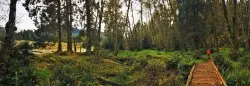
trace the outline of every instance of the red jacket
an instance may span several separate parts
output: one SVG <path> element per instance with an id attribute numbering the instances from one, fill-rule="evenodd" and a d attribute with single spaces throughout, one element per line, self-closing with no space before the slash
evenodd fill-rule
<path id="1" fill-rule="evenodd" d="M 207 50 L 207 55 L 210 55 L 211 53 L 210 49 Z"/>

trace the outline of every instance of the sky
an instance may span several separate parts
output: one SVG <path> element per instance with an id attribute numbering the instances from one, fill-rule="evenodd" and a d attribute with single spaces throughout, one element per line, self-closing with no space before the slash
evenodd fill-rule
<path id="1" fill-rule="evenodd" d="M 33 20 L 27 15 L 29 15 L 28 13 L 22 5 L 25 1 L 26 0 L 19 0 L 17 3 L 17 8 L 16 19 L 17 17 L 16 22 L 17 32 L 24 30 L 36 30 L 37 28 L 34 24 Z M 7 21 L 8 21 L 9 7 L 9 0 L 0 0 L 0 27 L 4 27 Z M 131 3 L 133 3 L 133 8 L 132 6 L 134 18 L 134 23 L 136 23 L 140 18 L 140 12 L 139 14 L 140 7 L 140 3 L 139 3 L 135 1 Z M 125 4 L 123 4 L 122 7 L 121 11 L 122 11 L 125 16 L 126 14 L 127 8 Z M 132 11 L 131 13 L 130 11 L 129 15 L 130 23 L 133 23 Z M 102 24 L 102 27 L 104 27 L 104 24 Z M 104 31 L 104 28 L 102 28 L 102 31 Z M 146 14 L 144 17 L 145 18 Z"/>
<path id="2" fill-rule="evenodd" d="M 34 24 L 33 19 L 32 21 L 30 17 L 29 19 L 28 13 L 22 5 L 23 2 L 24 4 L 24 0 L 19 0 L 17 3 L 17 8 L 16 19 L 17 17 L 16 21 L 18 22 L 16 22 L 17 32 L 23 30 L 33 30 L 37 29 L 35 25 Z M 7 21 L 8 21 L 9 8 L 8 4 L 9 6 L 9 0 L 0 0 L 0 4 L 3 4 L 1 5 L 0 6 L 0 26 L 3 27 L 4 27 Z"/>

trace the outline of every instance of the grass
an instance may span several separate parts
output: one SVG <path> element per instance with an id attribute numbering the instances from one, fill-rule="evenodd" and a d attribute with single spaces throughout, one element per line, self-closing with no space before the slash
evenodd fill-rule
<path id="1" fill-rule="evenodd" d="M 131 51 L 123 50 L 119 51 L 118 55 L 114 56 L 112 52 L 103 52 L 102 56 L 88 55 L 79 56 L 75 54 L 67 56 L 59 56 L 52 54 L 43 54 L 36 57 L 32 59 L 31 65 L 33 77 L 35 77 L 35 82 L 37 82 L 37 85 L 72 85 L 95 86 L 102 85 L 107 86 L 114 85 L 137 86 L 152 85 L 175 86 L 181 86 L 186 84 L 186 80 L 188 76 L 193 64 L 197 64 L 205 61 L 210 58 L 198 51 L 180 52 L 178 51 L 174 52 L 170 52 L 153 50 Z M 225 72 L 221 72 L 227 82 L 233 82 L 229 85 L 235 85 L 234 79 L 241 85 L 244 85 L 244 82 L 248 83 L 247 77 L 242 76 L 249 75 L 245 73 L 249 70 L 241 66 L 244 64 L 240 61 L 236 61 L 230 60 L 230 51 L 229 47 L 224 49 L 221 49 L 219 53 L 212 54 L 211 58 L 212 57 L 222 64 L 217 64 L 219 68 L 227 68 L 227 66 L 232 69 Z M 246 61 L 245 58 L 241 60 Z M 243 77 L 243 79 L 239 78 Z"/>
<path id="2" fill-rule="evenodd" d="M 250 60 L 249 55 L 247 52 L 245 52 L 243 48 L 240 48 L 239 51 L 239 55 L 232 55 L 231 53 L 231 49 L 227 48 L 222 48 L 224 49 L 220 49 L 220 52 L 215 54 L 214 56 L 218 56 L 216 58 L 221 61 L 218 61 L 217 65 L 219 69 L 219 70 L 223 70 L 225 71 L 221 71 L 221 73 L 226 81 L 227 85 L 232 86 L 248 86 L 250 84 L 250 80 L 249 63 Z M 230 56 L 237 56 L 236 60 Z"/>
<path id="3" fill-rule="evenodd" d="M 52 84 L 56 82 L 60 83 L 62 86 L 62 81 L 64 81 L 71 85 L 75 83 L 79 83 L 82 85 L 86 82 L 80 80 L 89 81 L 84 79 L 90 79 L 90 84 L 99 85 L 133 85 L 137 86 L 146 85 L 165 85 L 176 84 L 174 83 L 177 79 L 184 86 L 185 82 L 181 76 L 187 77 L 187 73 L 190 71 L 185 67 L 191 68 L 193 63 L 198 63 L 204 61 L 201 59 L 196 60 L 192 56 L 186 53 L 176 52 L 169 52 L 152 50 L 134 51 L 130 51 L 124 50 L 126 51 L 120 51 L 117 56 L 113 56 L 112 54 L 108 54 L 108 56 L 103 56 L 102 58 L 94 59 L 99 57 L 93 56 L 77 56 L 77 55 L 72 58 L 72 56 L 58 56 L 51 54 L 45 54 L 40 57 L 36 58 L 33 64 L 34 68 L 35 68 L 34 75 L 38 77 L 41 80 L 39 81 L 41 85 L 45 85 Z M 176 60 L 177 64 L 180 64 L 175 68 L 167 71 L 168 66 L 172 60 Z M 75 77 L 79 77 L 79 81 L 75 81 Z M 87 75 L 81 72 L 88 71 Z M 55 77 L 61 77 L 61 79 L 55 79 Z M 157 81 L 152 81 L 153 78 Z"/>

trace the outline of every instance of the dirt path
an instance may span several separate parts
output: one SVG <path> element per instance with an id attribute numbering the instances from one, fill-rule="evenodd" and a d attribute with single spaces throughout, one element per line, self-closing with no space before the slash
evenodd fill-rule
<path id="1" fill-rule="evenodd" d="M 193 67 L 190 73 L 189 78 L 187 82 L 187 86 L 226 86 L 226 84 L 219 72 L 217 68 L 212 61 L 211 59 L 210 61 L 204 62 L 193 66 Z"/>

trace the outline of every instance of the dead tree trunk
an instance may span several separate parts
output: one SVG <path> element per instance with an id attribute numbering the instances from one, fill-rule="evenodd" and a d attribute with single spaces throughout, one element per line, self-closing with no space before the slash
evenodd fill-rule
<path id="1" fill-rule="evenodd" d="M 6 34 L 4 39 L 3 50 L 2 49 L 3 53 L 3 59 L 1 59 L 5 62 L 8 61 L 9 58 L 13 48 L 14 44 L 14 36 L 13 38 L 14 34 L 14 31 L 18 30 L 17 29 L 15 25 L 16 15 L 16 6 L 17 0 L 11 0 L 10 6 L 9 19 L 5 26 Z"/>

